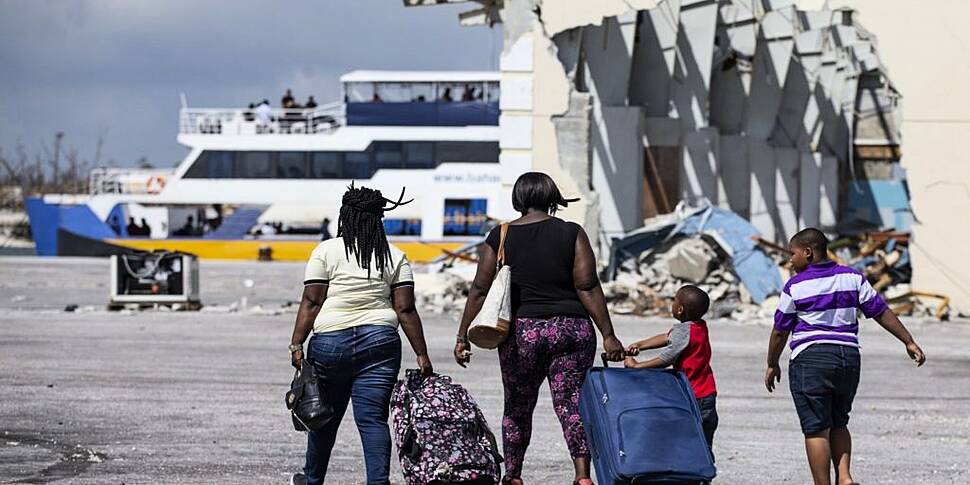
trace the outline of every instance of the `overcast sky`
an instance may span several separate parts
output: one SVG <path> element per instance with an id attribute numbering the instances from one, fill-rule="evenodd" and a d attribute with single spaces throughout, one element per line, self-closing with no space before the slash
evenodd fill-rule
<path id="1" fill-rule="evenodd" d="M 304 0 L 298 1 L 200 0 L 0 0 L 0 146 L 8 155 L 22 142 L 30 153 L 39 153 L 42 139 L 49 141 L 57 131 L 65 132 L 65 147 L 75 146 L 83 159 L 93 159 L 98 134 L 105 134 L 104 158 L 119 166 L 133 165 L 142 155 L 158 167 L 173 167 L 187 152 L 176 140 L 179 93 L 184 91 L 191 107 L 239 107 L 266 97 L 277 107 L 283 90 L 290 86 L 301 104 L 310 93 L 322 104 L 337 100 L 339 74 L 356 69 L 496 69 L 502 34 L 497 29 L 458 26 L 457 14 L 471 5 L 404 8 L 402 0 Z"/>

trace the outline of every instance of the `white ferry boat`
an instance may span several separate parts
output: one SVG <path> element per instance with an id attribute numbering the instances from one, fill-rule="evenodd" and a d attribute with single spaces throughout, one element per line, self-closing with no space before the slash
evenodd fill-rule
<path id="1" fill-rule="evenodd" d="M 319 107 L 297 109 L 241 108 L 189 108 L 184 101 L 180 112 L 178 142 L 191 149 L 175 171 L 102 169 L 92 173 L 90 196 L 46 195 L 25 200 L 38 255 L 98 256 L 133 250 L 177 250 L 217 259 L 256 259 L 261 249 L 277 260 L 304 260 L 321 237 L 323 220 L 329 220 L 328 233 L 335 235 L 341 196 L 351 182 L 381 190 L 387 198 L 397 198 L 403 187 L 414 202 L 386 214 L 386 234 L 414 260 L 423 262 L 480 237 L 492 218 L 506 218 L 513 214 L 507 195 L 502 195 L 499 159 L 499 79 L 498 72 L 355 71 L 340 77 L 343 101 Z"/>

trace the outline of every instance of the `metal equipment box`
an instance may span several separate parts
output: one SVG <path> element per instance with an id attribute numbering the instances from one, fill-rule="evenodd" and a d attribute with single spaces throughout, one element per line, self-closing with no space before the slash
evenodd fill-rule
<path id="1" fill-rule="evenodd" d="M 198 257 L 192 254 L 177 252 L 158 251 L 111 255 L 110 260 L 111 282 L 110 298 L 108 306 L 109 310 L 117 310 L 134 304 L 140 307 L 162 305 L 189 310 L 198 310 L 201 306 L 199 295 L 199 280 Z"/>

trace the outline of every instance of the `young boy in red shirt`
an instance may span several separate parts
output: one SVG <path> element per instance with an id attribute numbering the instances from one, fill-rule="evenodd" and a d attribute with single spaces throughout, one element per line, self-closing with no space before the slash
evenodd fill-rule
<path id="1" fill-rule="evenodd" d="M 703 429 L 709 448 L 712 447 L 713 437 L 718 424 L 718 417 L 716 409 L 716 386 L 713 371 L 710 365 L 711 349 L 707 325 L 703 318 L 709 308 L 710 300 L 706 292 L 693 285 L 685 285 L 678 290 L 671 305 L 672 316 L 678 320 L 668 332 L 634 343 L 627 348 L 628 355 L 638 355 L 641 350 L 663 348 L 657 357 L 640 362 L 631 357 L 625 359 L 625 368 L 663 368 L 669 366 L 684 373 L 688 379 L 701 413 Z"/>

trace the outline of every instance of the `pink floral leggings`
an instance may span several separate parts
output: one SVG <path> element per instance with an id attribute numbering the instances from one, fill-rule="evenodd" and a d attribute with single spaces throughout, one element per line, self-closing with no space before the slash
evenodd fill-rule
<path id="1" fill-rule="evenodd" d="M 504 388 L 503 447 L 507 479 L 521 477 L 523 459 L 530 442 L 532 427 L 532 416 L 542 382 L 548 377 L 554 409 L 561 423 L 565 439 L 572 458 L 588 457 L 589 453 L 583 425 L 579 413 L 579 392 L 586 374 L 595 360 L 596 338 L 591 321 L 586 318 L 560 316 L 547 318 L 516 318 L 509 338 L 498 348 Z"/>

